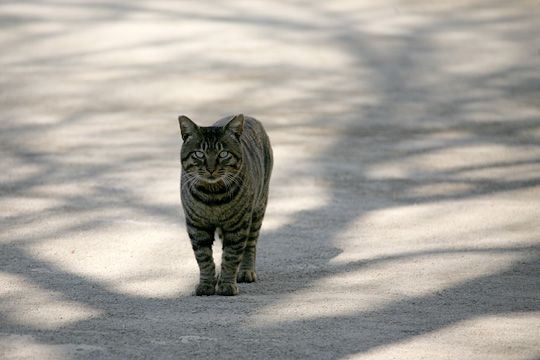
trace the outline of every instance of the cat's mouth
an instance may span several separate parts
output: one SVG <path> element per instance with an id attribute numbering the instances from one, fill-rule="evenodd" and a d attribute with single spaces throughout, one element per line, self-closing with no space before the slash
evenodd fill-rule
<path id="1" fill-rule="evenodd" d="M 216 183 L 222 179 L 222 176 L 217 175 L 217 176 L 212 175 L 208 175 L 201 178 L 206 182 L 212 184 Z"/>

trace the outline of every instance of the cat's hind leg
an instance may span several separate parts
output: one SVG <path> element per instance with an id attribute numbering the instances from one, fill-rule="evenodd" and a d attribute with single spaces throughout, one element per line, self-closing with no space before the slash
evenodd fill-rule
<path id="1" fill-rule="evenodd" d="M 256 247 L 264 214 L 264 212 L 258 214 L 254 213 L 252 219 L 250 230 L 247 239 L 245 248 L 237 277 L 237 281 L 241 283 L 249 283 L 257 281 L 256 268 Z"/>

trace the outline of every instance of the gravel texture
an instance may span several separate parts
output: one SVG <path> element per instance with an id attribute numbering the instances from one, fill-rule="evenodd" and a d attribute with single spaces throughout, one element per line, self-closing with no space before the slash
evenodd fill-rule
<path id="1" fill-rule="evenodd" d="M 504 359 L 531 360 L 540 358 L 540 27 L 538 1 L 246 1 L 29 1 L 0 2 L 0 336 L 0 358 L 5 359 L 414 359 Z M 275 162 L 269 207 L 258 249 L 258 283 L 240 285 L 239 297 L 192 297 L 198 274 L 185 229 L 178 190 L 180 137 L 176 116 L 184 113 L 202 125 L 226 115 L 243 112 L 263 121 L 274 146 Z"/>

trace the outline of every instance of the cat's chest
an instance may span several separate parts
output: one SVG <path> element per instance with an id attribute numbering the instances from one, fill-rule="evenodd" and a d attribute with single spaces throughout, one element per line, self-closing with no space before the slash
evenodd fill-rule
<path id="1" fill-rule="evenodd" d="M 202 211 L 205 216 L 207 221 L 211 224 L 215 226 L 219 226 L 228 221 L 233 213 L 233 207 L 231 202 L 226 204 L 218 205 L 219 206 L 213 205 L 203 205 L 204 210 Z"/>
<path id="2" fill-rule="evenodd" d="M 250 210 L 253 199 L 253 194 L 248 191 L 242 191 L 233 198 L 226 201 L 221 201 L 224 199 L 217 199 L 208 198 L 202 199 L 197 195 L 190 193 L 183 199 L 185 207 L 186 215 L 197 219 L 209 226 L 221 226 L 225 224 L 229 224 L 233 219 L 238 218 L 238 215 Z"/>

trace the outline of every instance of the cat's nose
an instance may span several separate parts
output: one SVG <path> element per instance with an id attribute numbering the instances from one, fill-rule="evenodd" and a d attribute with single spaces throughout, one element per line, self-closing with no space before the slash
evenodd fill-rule
<path id="1" fill-rule="evenodd" d="M 215 159 L 209 158 L 207 161 L 206 168 L 208 172 L 212 175 L 217 169 L 216 163 Z"/>

